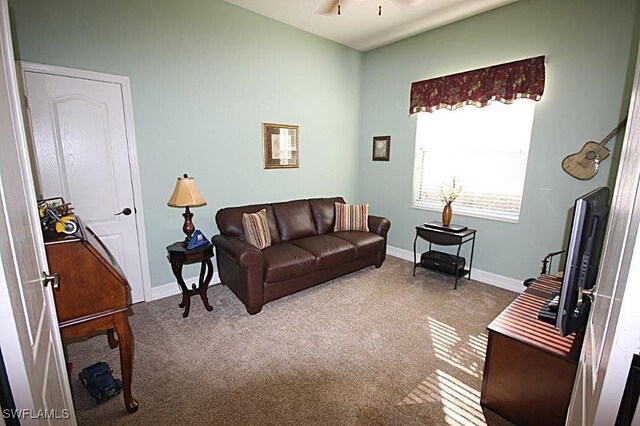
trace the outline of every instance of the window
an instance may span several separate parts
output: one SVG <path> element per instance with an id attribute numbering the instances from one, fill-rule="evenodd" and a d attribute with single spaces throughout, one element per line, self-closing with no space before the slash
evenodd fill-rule
<path id="1" fill-rule="evenodd" d="M 443 204 L 440 195 L 441 188 L 450 184 L 453 178 L 462 186 L 462 191 L 454 204 L 454 213 L 513 222 L 517 222 L 519 218 L 535 104 L 533 100 L 519 99 L 509 105 L 496 101 L 483 108 L 468 106 L 451 111 L 444 109 L 429 113 L 419 113 L 417 119 L 413 193 L 413 207 L 441 211 Z"/>

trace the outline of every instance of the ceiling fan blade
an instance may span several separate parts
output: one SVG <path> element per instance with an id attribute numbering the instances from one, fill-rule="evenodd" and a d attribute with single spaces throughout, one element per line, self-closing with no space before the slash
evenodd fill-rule
<path id="1" fill-rule="evenodd" d="M 321 5 L 315 13 L 327 15 L 330 14 L 337 14 L 337 9 L 339 1 L 340 0 L 325 0 Z"/>

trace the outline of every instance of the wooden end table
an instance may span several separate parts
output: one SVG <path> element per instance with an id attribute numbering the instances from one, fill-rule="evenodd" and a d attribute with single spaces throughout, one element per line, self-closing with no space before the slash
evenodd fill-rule
<path id="1" fill-rule="evenodd" d="M 183 317 L 188 317 L 190 309 L 190 300 L 192 296 L 199 295 L 202 300 L 207 311 L 212 311 L 213 307 L 208 303 L 207 289 L 213 275 L 213 265 L 211 260 L 214 255 L 213 250 L 213 245 L 210 243 L 205 246 L 192 250 L 188 250 L 183 246 L 182 242 L 176 242 L 166 247 L 168 254 L 168 259 L 171 265 L 173 273 L 182 292 L 182 300 L 178 307 L 184 308 Z M 187 287 L 182 276 L 182 269 L 185 264 L 201 263 L 198 288 L 195 283 L 191 284 L 191 290 Z"/>

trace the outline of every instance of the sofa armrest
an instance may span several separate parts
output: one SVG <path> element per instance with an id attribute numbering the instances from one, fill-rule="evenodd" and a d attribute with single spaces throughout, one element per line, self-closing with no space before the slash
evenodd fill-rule
<path id="1" fill-rule="evenodd" d="M 218 251 L 222 251 L 238 265 L 244 268 L 252 269 L 258 267 L 261 271 L 264 267 L 264 258 L 261 251 L 254 246 L 238 238 L 224 235 L 215 235 L 212 239 L 212 241 Z"/>
<path id="2" fill-rule="evenodd" d="M 368 218 L 368 226 L 371 232 L 373 232 L 381 236 L 386 239 L 388 231 L 391 225 L 390 221 L 387 219 L 382 217 L 369 215 Z"/>
<path id="3" fill-rule="evenodd" d="M 216 248 L 218 271 L 221 282 L 230 288 L 244 304 L 249 314 L 255 314 L 260 311 L 264 303 L 264 268 L 265 262 L 262 252 L 252 245 L 238 238 L 225 235 L 216 235 L 211 239 Z"/>

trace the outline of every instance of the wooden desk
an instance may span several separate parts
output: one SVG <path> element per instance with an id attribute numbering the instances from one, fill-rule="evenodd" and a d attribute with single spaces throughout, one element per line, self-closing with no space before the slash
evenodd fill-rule
<path id="1" fill-rule="evenodd" d="M 45 247 L 50 271 L 59 275 L 59 285 L 53 292 L 61 336 L 64 341 L 89 336 L 101 331 L 106 331 L 110 348 L 119 347 L 125 405 L 128 412 L 133 414 L 138 408 L 138 403 L 132 396 L 131 389 L 133 362 L 133 338 L 128 319 L 130 313 L 130 287 L 116 260 L 98 237 L 78 219 L 78 231 L 73 235 L 44 233 Z"/>
<path id="2" fill-rule="evenodd" d="M 561 282 L 553 276 L 543 275 L 521 294 L 488 326 L 489 338 L 484 370 L 481 405 L 519 425 L 564 425 L 577 367 L 577 362 L 581 348 L 583 335 L 573 334 L 563 338 L 554 327 L 537 319 L 537 313 L 551 293 L 559 291 Z"/>

